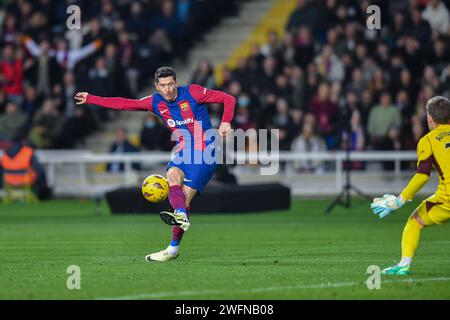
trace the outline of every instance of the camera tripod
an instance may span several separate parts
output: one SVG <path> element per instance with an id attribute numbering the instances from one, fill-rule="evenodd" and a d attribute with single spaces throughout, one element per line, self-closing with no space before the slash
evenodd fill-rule
<path id="1" fill-rule="evenodd" d="M 339 204 L 347 208 L 351 208 L 351 192 L 352 190 L 361 197 L 366 199 L 371 200 L 371 198 L 351 183 L 351 179 L 352 163 L 350 159 L 351 145 L 351 127 L 350 120 L 351 118 L 347 105 L 344 110 L 345 131 L 347 136 L 347 140 L 345 149 L 346 153 L 345 158 L 346 168 L 345 166 L 346 178 L 345 184 L 339 194 L 326 209 L 324 213 L 330 213 L 335 206 L 335 205 Z"/>

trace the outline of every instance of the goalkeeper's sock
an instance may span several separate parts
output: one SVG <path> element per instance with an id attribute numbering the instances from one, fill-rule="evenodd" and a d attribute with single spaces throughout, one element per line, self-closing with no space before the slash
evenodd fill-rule
<path id="1" fill-rule="evenodd" d="M 405 267 L 410 265 L 412 260 L 412 258 L 410 257 L 405 256 L 403 257 L 402 257 L 400 262 L 398 264 L 399 267 Z"/>
<path id="2" fill-rule="evenodd" d="M 414 217 L 410 217 L 407 222 L 403 231 L 402 242 L 402 260 L 405 264 L 409 260 L 409 265 L 419 244 L 422 227 L 416 220 Z"/>

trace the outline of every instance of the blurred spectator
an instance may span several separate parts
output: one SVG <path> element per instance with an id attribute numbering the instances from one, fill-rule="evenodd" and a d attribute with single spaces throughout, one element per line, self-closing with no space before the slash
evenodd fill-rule
<path id="1" fill-rule="evenodd" d="M 416 83 L 412 78 L 411 74 L 408 69 L 402 69 L 399 78 L 392 81 L 392 87 L 391 85 L 392 91 L 390 92 L 394 95 L 399 92 L 401 91 L 405 91 L 408 97 L 408 98 L 413 105 L 417 95 L 417 88 Z M 411 112 L 411 110 L 407 111 Z"/>
<path id="2" fill-rule="evenodd" d="M 170 139 L 170 135 L 168 130 L 161 125 L 155 115 L 149 113 L 146 117 L 144 121 L 142 129 L 140 135 L 140 143 L 141 147 L 145 150 L 158 150 L 169 151 L 170 147 L 167 143 Z"/>
<path id="3" fill-rule="evenodd" d="M 197 68 L 191 78 L 190 83 L 197 84 L 210 89 L 214 89 L 215 87 L 215 83 L 214 79 L 213 68 L 208 60 L 204 59 L 199 61 L 199 63 Z"/>
<path id="4" fill-rule="evenodd" d="M 277 73 L 277 61 L 273 56 L 270 56 L 266 57 L 263 63 L 263 69 L 261 73 L 258 77 L 259 81 L 258 85 L 260 92 L 267 92 L 273 88 L 275 84 L 275 81 Z"/>
<path id="5" fill-rule="evenodd" d="M 26 128 L 25 127 L 27 119 L 26 114 L 22 113 L 15 102 L 10 102 L 6 104 L 5 113 L 0 116 L 0 141 L 5 141 L 11 140 L 15 137 L 19 135 L 23 135 Z"/>
<path id="6" fill-rule="evenodd" d="M 62 131 L 64 124 L 64 119 L 56 109 L 54 103 L 51 99 L 47 99 L 43 102 L 42 109 L 37 112 L 33 120 L 32 127 L 29 136 L 29 140 L 36 148 L 41 149 L 49 149 L 54 147 L 59 135 Z"/>
<path id="7" fill-rule="evenodd" d="M 283 41 L 280 45 L 275 53 L 275 54 L 278 58 L 283 64 L 284 65 L 288 65 L 290 66 L 295 65 L 296 61 L 297 50 L 295 46 L 294 40 L 294 36 L 290 33 L 286 33 L 284 36 Z"/>
<path id="8" fill-rule="evenodd" d="M 67 118 L 70 118 L 74 116 L 76 106 L 73 98 L 77 90 L 75 82 L 75 75 L 71 72 L 69 71 L 64 74 L 63 80 L 64 90 L 64 113 Z"/>
<path id="9" fill-rule="evenodd" d="M 186 33 L 186 27 L 184 27 L 181 21 L 177 16 L 175 10 L 175 4 L 173 0 L 163 0 L 161 7 L 161 12 L 154 17 L 150 24 L 152 30 L 163 30 L 164 32 L 169 38 L 172 44 L 175 48 L 175 52 L 182 54 L 186 52 L 183 49 L 187 44 L 185 37 Z"/>
<path id="10" fill-rule="evenodd" d="M 108 30 L 112 30 L 114 25 L 115 21 L 117 21 L 119 17 L 119 13 L 115 10 L 111 1 L 112 0 L 103 0 L 102 3 L 103 4 L 99 18 L 101 24 L 104 29 Z"/>
<path id="11" fill-rule="evenodd" d="M 14 187 L 30 186 L 35 195 L 41 200 L 48 199 L 51 195 L 51 190 L 48 186 L 45 172 L 32 147 L 28 146 L 22 134 L 18 134 L 14 137 L 12 146 L 7 149 L 0 160 L 0 187 L 3 187 L 3 184 L 6 183 Z M 17 169 L 20 163 L 22 165 L 19 170 Z"/>
<path id="12" fill-rule="evenodd" d="M 39 95 L 50 96 L 53 85 L 60 82 L 62 72 L 56 60 L 50 53 L 50 43 L 46 40 L 40 41 L 39 49 L 39 53 L 38 57 L 34 60 L 32 65 L 26 73 L 25 76 L 29 82 L 29 84 L 35 87 Z"/>
<path id="13" fill-rule="evenodd" d="M 280 139 L 279 144 L 280 150 L 289 150 L 294 132 L 295 129 L 293 125 L 293 120 L 291 115 L 289 111 L 289 106 L 287 101 L 285 98 L 279 97 L 276 102 L 276 113 L 271 123 L 271 128 L 276 128 L 280 130 Z"/>
<path id="14" fill-rule="evenodd" d="M 142 4 L 140 1 L 132 1 L 130 8 L 130 15 L 126 22 L 128 31 L 132 37 L 141 41 L 145 39 L 145 35 L 147 30 L 148 30 L 145 15 L 143 11 Z"/>
<path id="15" fill-rule="evenodd" d="M 400 128 L 396 127 L 391 127 L 388 131 L 387 138 L 382 140 L 380 145 L 378 147 L 379 150 L 390 151 L 399 151 L 403 149 L 401 138 L 401 133 Z M 391 161 L 385 161 L 384 163 L 383 161 L 383 166 L 384 170 L 393 170 L 395 166 L 395 162 Z"/>
<path id="16" fill-rule="evenodd" d="M 127 130 L 124 128 L 118 128 L 116 131 L 116 140 L 111 144 L 109 152 L 115 154 L 120 154 L 132 152 L 139 152 L 139 149 L 129 142 L 128 137 Z M 110 172 L 119 172 L 124 171 L 124 163 L 115 162 L 107 164 L 107 170 Z M 140 170 L 140 165 L 134 162 L 131 167 L 135 170 Z"/>
<path id="17" fill-rule="evenodd" d="M 309 112 L 315 115 L 318 125 L 318 132 L 324 136 L 326 140 L 328 149 L 332 149 L 334 146 L 333 134 L 335 133 L 337 121 L 337 105 L 331 101 L 331 96 L 330 85 L 324 82 L 319 85 L 318 94 L 313 98 L 309 106 Z"/>
<path id="18" fill-rule="evenodd" d="M 348 91 L 350 90 L 355 92 L 358 96 L 361 96 L 363 91 L 367 88 L 367 84 L 364 80 L 363 78 L 363 74 L 360 68 L 354 68 L 352 72 L 351 81 L 347 84 L 346 89 Z"/>
<path id="19" fill-rule="evenodd" d="M 351 121 L 351 139 L 346 143 L 350 142 L 350 146 L 351 150 L 361 151 L 364 150 L 365 146 L 365 131 L 361 118 L 361 113 L 357 110 L 355 108 L 351 114 L 351 118 L 350 123 Z"/>
<path id="20" fill-rule="evenodd" d="M 429 22 L 433 32 L 443 34 L 448 34 L 450 25 L 450 16 L 449 11 L 443 2 L 439 0 L 430 0 L 422 14 L 423 19 Z"/>
<path id="21" fill-rule="evenodd" d="M 411 8 L 411 18 L 412 26 L 411 24 L 412 31 L 411 31 L 414 37 L 424 44 L 428 44 L 429 43 L 431 39 L 431 35 L 432 31 L 430 25 L 428 21 L 423 19 L 422 16 L 421 11 L 416 8 Z"/>
<path id="22" fill-rule="evenodd" d="M 305 116 L 305 121 L 302 128 L 301 133 L 298 137 L 293 140 L 291 150 L 295 152 L 303 153 L 320 152 L 326 152 L 326 145 L 324 140 L 319 136 L 315 130 L 315 117 L 311 114 Z M 303 160 L 301 161 L 295 161 L 293 165 L 295 169 L 301 171 L 318 173 L 322 173 L 324 169 L 324 164 L 322 161 L 314 160 Z"/>
<path id="23" fill-rule="evenodd" d="M 404 144 L 404 149 L 409 150 L 416 150 L 418 141 L 423 137 L 426 132 L 423 123 L 417 116 L 413 116 L 411 119 L 412 126 L 410 134 L 408 134 Z"/>
<path id="24" fill-rule="evenodd" d="M 3 49 L 3 56 L 0 65 L 0 84 L 1 88 L 5 95 L 7 99 L 12 100 L 18 104 L 21 104 L 22 100 L 23 88 L 23 55 L 20 49 L 14 52 L 14 45 L 6 45 Z"/>
<path id="25" fill-rule="evenodd" d="M 402 91 L 398 91 L 396 98 L 395 104 L 397 109 L 399 110 L 402 116 L 402 122 L 408 121 L 412 114 L 411 113 L 412 108 L 409 97 L 406 91 L 404 90 L 400 90 Z"/>
<path id="26" fill-rule="evenodd" d="M 315 62 L 318 66 L 319 74 L 327 80 L 332 82 L 337 81 L 343 80 L 344 76 L 344 70 L 343 65 L 340 59 L 335 55 L 331 46 L 326 45 L 320 55 L 315 58 Z"/>
<path id="27" fill-rule="evenodd" d="M 40 98 L 37 94 L 36 88 L 32 86 L 26 87 L 24 100 L 21 108 L 24 110 L 28 117 L 28 124 L 31 124 L 32 119 L 34 115 L 40 106 L 42 102 Z"/>
<path id="28" fill-rule="evenodd" d="M 376 69 L 372 79 L 368 84 L 368 88 L 371 93 L 373 97 L 379 97 L 381 93 L 382 92 L 388 90 L 388 84 L 389 84 L 386 78 L 382 69 Z"/>
<path id="29" fill-rule="evenodd" d="M 441 37 L 439 38 L 433 43 L 433 47 L 427 58 L 427 62 L 428 64 L 433 66 L 436 70 L 441 70 L 445 68 L 448 64 L 450 60 L 449 56 L 448 43 L 446 45 L 446 41 Z"/>
<path id="30" fill-rule="evenodd" d="M 2 91 L 0 87 L 0 114 L 4 113 L 5 109 L 6 102 L 6 98 L 3 91 Z"/>
<path id="31" fill-rule="evenodd" d="M 365 130 L 362 121 L 361 114 L 358 110 L 348 106 L 347 112 L 349 112 L 350 118 L 345 120 L 350 122 L 341 126 L 340 146 L 342 150 L 361 151 L 365 149 Z M 351 161 L 351 168 L 354 170 L 362 169 L 364 167 L 364 163 L 359 161 Z M 346 161 L 344 164 L 344 168 L 348 167 L 349 165 Z"/>
<path id="32" fill-rule="evenodd" d="M 292 88 L 292 93 L 291 100 L 294 108 L 299 109 L 305 109 L 304 101 L 305 91 L 304 93 L 305 87 L 305 76 L 303 71 L 300 67 L 296 66 L 292 68 L 292 70 L 289 81 Z"/>
<path id="33" fill-rule="evenodd" d="M 89 109 L 84 107 L 76 106 L 74 110 L 74 114 L 70 117 L 66 119 L 66 122 L 64 127 L 64 131 L 60 140 L 61 142 L 61 147 L 66 148 L 74 147 L 78 142 L 84 143 L 87 136 L 93 132 L 96 126 L 94 120 L 89 113 Z"/>
<path id="34" fill-rule="evenodd" d="M 295 55 L 295 60 L 296 64 L 303 68 L 304 68 L 312 62 L 314 58 L 314 44 L 311 33 L 311 29 L 305 26 L 300 28 L 297 36 L 294 41 L 295 41 L 296 50 Z"/>
<path id="35" fill-rule="evenodd" d="M 68 42 L 64 39 L 57 39 L 57 50 L 50 49 L 45 51 L 50 57 L 55 57 L 61 68 L 71 70 L 73 70 L 78 62 L 82 60 L 100 48 L 102 44 L 102 40 L 97 40 L 79 49 L 69 49 Z M 41 48 L 28 36 L 24 36 L 24 42 L 26 47 L 32 56 L 38 57 L 42 55 Z"/>
<path id="36" fill-rule="evenodd" d="M 318 35 L 318 40 L 324 43 L 324 39 L 328 31 L 336 25 L 339 21 L 337 14 L 337 0 L 326 0 L 318 4 L 317 20 L 315 25 Z"/>
<path id="37" fill-rule="evenodd" d="M 291 14 L 289 18 L 286 26 L 286 30 L 291 32 L 297 30 L 300 26 L 305 25 L 309 27 L 313 27 L 315 25 L 317 17 L 317 12 L 316 7 L 309 2 L 305 0 L 297 0 L 297 7 Z"/>
<path id="38" fill-rule="evenodd" d="M 261 54 L 265 56 L 265 57 L 270 56 L 274 56 L 279 51 L 281 47 L 281 43 L 279 38 L 278 33 L 276 30 L 269 30 L 267 34 L 267 41 L 261 48 Z"/>
<path id="39" fill-rule="evenodd" d="M 400 113 L 396 107 L 391 104 L 391 99 L 389 93 L 385 92 L 381 94 L 380 100 L 380 104 L 373 107 L 370 113 L 368 123 L 368 132 L 370 136 L 372 145 L 374 149 L 379 150 L 384 145 L 385 141 L 388 136 L 389 130 L 394 127 L 399 128 L 401 124 L 401 117 Z"/>
<path id="40" fill-rule="evenodd" d="M 4 45 L 14 45 L 19 42 L 20 36 L 20 32 L 18 28 L 18 25 L 16 17 L 13 13 L 7 13 L 4 20 L 4 26 L 0 29 L 2 29 L 0 33 L 1 37 L 0 39 Z"/>

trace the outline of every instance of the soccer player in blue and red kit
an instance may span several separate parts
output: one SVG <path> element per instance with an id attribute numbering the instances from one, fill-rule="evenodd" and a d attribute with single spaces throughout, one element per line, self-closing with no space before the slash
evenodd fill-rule
<path id="1" fill-rule="evenodd" d="M 177 258 L 179 254 L 180 242 L 184 233 L 190 226 L 189 217 L 190 203 L 197 192 L 202 193 L 205 187 L 215 172 L 217 166 L 214 148 L 210 148 L 215 139 L 205 139 L 205 131 L 212 129 L 211 122 L 204 103 L 218 103 L 223 104 L 224 110 L 222 121 L 218 130 L 221 136 L 227 135 L 231 129 L 230 123 L 233 117 L 236 101 L 234 97 L 221 91 L 211 90 L 195 84 L 178 87 L 175 69 L 168 67 L 161 67 L 155 73 L 155 85 L 158 93 L 138 100 L 113 97 L 109 98 L 92 95 L 86 92 L 80 92 L 75 95 L 76 104 L 93 104 L 108 108 L 115 109 L 137 111 L 150 111 L 160 118 L 178 138 L 175 155 L 167 166 L 167 179 L 170 187 L 169 201 L 175 212 L 168 212 L 164 211 L 160 213 L 161 218 L 165 223 L 173 226 L 171 243 L 166 249 L 146 256 L 146 261 L 169 261 Z"/>

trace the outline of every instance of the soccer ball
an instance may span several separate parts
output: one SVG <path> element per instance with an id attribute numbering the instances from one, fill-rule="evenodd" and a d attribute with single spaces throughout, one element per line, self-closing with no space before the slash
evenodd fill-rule
<path id="1" fill-rule="evenodd" d="M 169 186 L 166 178 L 161 175 L 154 174 L 149 176 L 143 181 L 141 189 L 143 194 L 144 198 L 150 202 L 155 203 L 164 201 L 167 197 L 169 193 Z"/>

